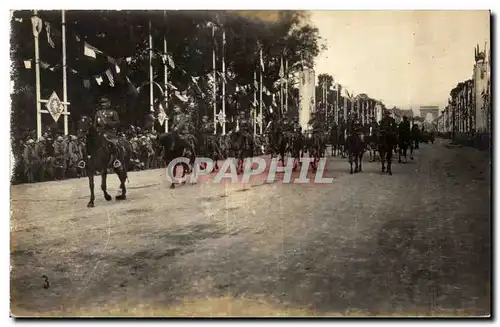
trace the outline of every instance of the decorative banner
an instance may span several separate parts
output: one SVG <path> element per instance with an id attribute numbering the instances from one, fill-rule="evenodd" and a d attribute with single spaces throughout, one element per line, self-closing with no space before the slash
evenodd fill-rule
<path id="1" fill-rule="evenodd" d="M 96 78 L 95 76 L 95 79 L 99 86 L 100 85 L 101 85 L 103 81 L 103 80 L 101 76 L 97 76 Z"/>
<path id="2" fill-rule="evenodd" d="M 53 91 L 53 92 L 49 98 L 47 104 L 46 102 L 46 107 L 49 112 L 53 118 L 56 123 L 64 110 L 64 107 L 60 100 L 55 91 Z"/>
<path id="3" fill-rule="evenodd" d="M 43 27 L 43 23 L 41 19 L 39 17 L 35 16 L 31 17 L 31 18 L 33 30 L 33 34 L 35 37 L 39 37 L 38 36 L 41 31 Z"/>
<path id="4" fill-rule="evenodd" d="M 158 115 L 158 120 L 161 126 L 162 125 L 163 125 L 165 121 L 167 118 L 167 116 L 162 106 L 160 104 L 160 111 Z"/>
<path id="5" fill-rule="evenodd" d="M 47 39 L 49 44 L 52 48 L 55 48 L 55 46 L 54 42 L 51 37 L 50 29 L 51 27 L 49 23 L 47 22 L 45 22 L 45 26 L 47 35 Z"/>
<path id="6" fill-rule="evenodd" d="M 87 43 L 85 41 L 84 48 L 84 55 L 91 57 L 95 59 L 96 57 L 96 53 L 95 48 L 94 48 Z"/>
<path id="7" fill-rule="evenodd" d="M 219 124 L 223 125 L 226 121 L 226 116 L 221 110 L 216 116 L 216 120 Z"/>
<path id="8" fill-rule="evenodd" d="M 110 69 L 107 69 L 105 73 L 108 78 L 109 82 L 109 85 L 112 87 L 114 87 L 115 83 L 114 85 L 114 80 L 113 75 Z"/>

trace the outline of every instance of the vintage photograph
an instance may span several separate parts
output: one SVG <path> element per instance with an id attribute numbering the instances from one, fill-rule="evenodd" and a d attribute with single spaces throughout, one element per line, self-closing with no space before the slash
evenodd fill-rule
<path id="1" fill-rule="evenodd" d="M 491 109 L 491 12 L 487 10 L 338 11 L 188 10 L 38 10 L 10 10 L 10 129 L 11 133 L 10 242 L 10 317 L 491 317 L 492 118 Z"/>

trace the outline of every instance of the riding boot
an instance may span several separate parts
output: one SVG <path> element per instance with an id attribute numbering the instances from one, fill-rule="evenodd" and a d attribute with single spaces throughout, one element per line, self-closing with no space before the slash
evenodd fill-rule
<path id="1" fill-rule="evenodd" d="M 113 145 L 113 147 L 115 159 L 113 163 L 113 167 L 116 168 L 116 169 L 121 167 L 121 163 L 119 159 L 120 158 L 119 153 L 118 147 L 117 145 Z"/>

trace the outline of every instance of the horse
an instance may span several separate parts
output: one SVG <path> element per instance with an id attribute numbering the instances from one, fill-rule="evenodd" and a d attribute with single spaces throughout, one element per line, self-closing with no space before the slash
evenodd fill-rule
<path id="1" fill-rule="evenodd" d="M 398 127 L 398 149 L 399 147 L 398 156 L 398 163 L 402 163 L 401 156 L 404 156 L 405 161 L 403 162 L 407 163 L 407 151 L 410 146 L 411 149 L 411 132 L 409 128 L 408 129 L 404 129 L 404 123 L 401 123 Z M 413 155 L 411 155 L 411 159 L 413 160 Z"/>
<path id="2" fill-rule="evenodd" d="M 321 132 L 316 132 L 318 133 L 313 132 L 313 133 L 308 135 L 308 139 L 306 143 L 308 149 L 309 157 L 313 159 L 310 164 L 313 170 L 316 171 L 317 169 L 320 158 L 324 156 L 325 148 L 324 140 L 323 136 Z"/>
<path id="3" fill-rule="evenodd" d="M 368 161 L 372 162 L 376 161 L 377 157 L 378 135 L 378 130 L 372 126 L 370 126 L 367 130 L 367 132 L 365 136 L 365 143 L 367 146 L 369 152 L 370 160 Z"/>
<path id="4" fill-rule="evenodd" d="M 339 126 L 335 123 L 334 123 L 330 131 L 329 135 L 329 139 L 331 146 L 331 156 L 335 156 L 341 152 L 339 133 Z"/>
<path id="5" fill-rule="evenodd" d="M 254 143 L 252 138 L 249 133 L 244 133 L 241 131 L 237 131 L 229 135 L 229 140 L 230 144 L 229 149 L 229 157 L 237 158 L 237 173 L 239 174 L 243 172 L 244 168 L 244 159 L 253 157 L 254 151 Z"/>
<path id="6" fill-rule="evenodd" d="M 391 126 L 385 128 L 381 127 L 378 138 L 378 149 L 380 154 L 382 169 L 382 173 L 385 173 L 386 171 L 385 163 L 387 162 L 387 173 L 392 176 L 392 160 L 393 150 L 397 142 L 397 137 L 393 130 Z"/>
<path id="7" fill-rule="evenodd" d="M 346 149 L 348 154 L 348 158 L 350 167 L 350 174 L 362 172 L 362 160 L 364 153 L 365 148 L 364 141 L 364 136 L 358 131 L 351 127 L 346 132 Z M 353 162 L 355 167 L 353 171 Z"/>
<path id="8" fill-rule="evenodd" d="M 216 172 L 219 168 L 218 165 L 218 161 L 223 159 L 222 151 L 216 139 L 216 135 L 212 135 L 204 133 L 200 131 L 196 134 L 197 142 L 198 146 L 196 150 L 196 153 L 209 158 L 214 162 L 214 169 Z"/>
<path id="9" fill-rule="evenodd" d="M 101 187 L 106 201 L 111 201 L 111 197 L 107 192 L 107 186 L 106 182 L 108 171 L 112 162 L 116 159 L 111 150 L 111 144 L 102 133 L 99 133 L 91 118 L 84 116 L 79 120 L 78 127 L 78 131 L 79 135 L 85 137 L 86 142 L 84 159 L 78 163 L 78 167 L 82 168 L 86 168 L 87 174 L 89 180 L 90 196 L 90 200 L 86 207 L 94 207 L 94 202 L 95 198 L 94 191 L 94 176 L 97 170 L 101 172 Z M 119 149 L 121 165 L 113 168 L 119 178 L 120 182 L 121 193 L 114 198 L 117 200 L 126 200 L 126 191 L 125 181 L 128 179 L 128 167 L 130 162 L 132 147 L 130 143 L 125 138 L 118 138 L 117 146 Z"/>
<path id="10" fill-rule="evenodd" d="M 283 134 L 283 142 L 285 150 L 283 155 L 289 153 L 294 160 L 293 171 L 296 171 L 297 167 L 300 166 L 300 159 L 303 154 L 304 144 L 304 140 L 303 136 L 300 132 L 296 131 L 288 131 Z"/>
<path id="11" fill-rule="evenodd" d="M 186 139 L 182 138 L 175 132 L 171 132 L 165 133 L 159 135 L 156 141 L 158 145 L 159 143 L 163 148 L 163 159 L 167 168 L 170 163 L 174 159 L 183 157 L 187 155 L 189 158 L 189 165 L 183 162 L 175 164 L 173 168 L 173 178 L 175 179 L 177 172 L 177 168 L 180 164 L 183 168 L 182 178 L 185 178 L 186 173 L 190 173 L 194 164 L 196 156 L 195 148 L 196 144 L 190 144 Z M 173 180 L 170 188 L 174 189 L 176 185 L 175 180 Z M 185 184 L 184 180 L 181 184 Z"/>

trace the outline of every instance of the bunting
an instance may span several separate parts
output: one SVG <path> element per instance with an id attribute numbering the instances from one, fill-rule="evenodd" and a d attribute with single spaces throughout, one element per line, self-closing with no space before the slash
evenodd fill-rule
<path id="1" fill-rule="evenodd" d="M 53 48 L 55 48 L 55 45 L 53 39 L 52 41 L 50 30 L 51 30 L 51 26 L 49 22 L 45 22 L 45 26 L 47 37 L 48 44 Z"/>

